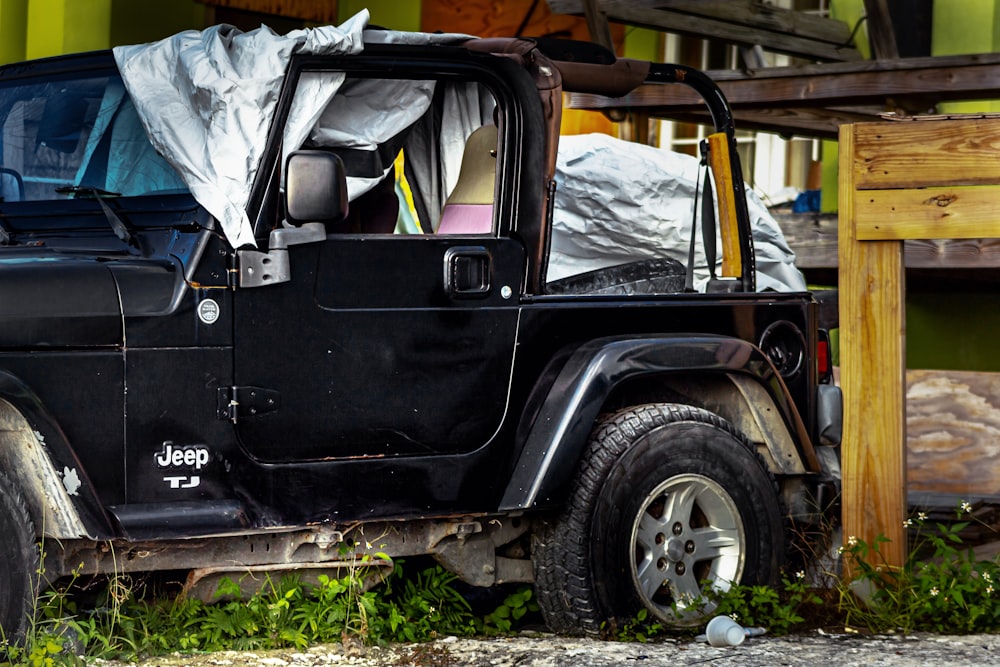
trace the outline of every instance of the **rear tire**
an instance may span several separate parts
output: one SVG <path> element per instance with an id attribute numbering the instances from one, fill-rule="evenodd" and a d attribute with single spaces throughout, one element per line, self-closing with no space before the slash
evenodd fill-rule
<path id="1" fill-rule="evenodd" d="M 0 473 L 0 559 L 0 627 L 2 638 L 15 645 L 23 644 L 30 625 L 35 606 L 37 579 L 39 568 L 39 552 L 33 524 L 25 501 L 19 490 L 4 473 Z"/>
<path id="2" fill-rule="evenodd" d="M 713 589 L 726 590 L 734 583 L 749 585 L 775 583 L 784 555 L 784 532 L 776 483 L 749 442 L 728 423 L 713 413 L 687 406 L 654 403 L 617 412 L 598 423 L 564 512 L 535 531 L 533 546 L 537 598 L 547 624 L 558 633 L 600 635 L 603 625 L 629 621 L 643 607 L 664 623 L 675 625 L 695 625 L 712 613 L 714 605 L 704 605 L 701 582 L 707 580 Z"/>

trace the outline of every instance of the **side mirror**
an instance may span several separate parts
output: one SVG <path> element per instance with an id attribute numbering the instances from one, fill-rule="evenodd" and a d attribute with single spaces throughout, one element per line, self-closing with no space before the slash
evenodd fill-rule
<path id="1" fill-rule="evenodd" d="M 313 150 L 305 150 L 292 153 L 287 159 L 285 175 L 286 185 L 286 216 L 289 224 L 298 225 L 310 222 L 331 223 L 340 222 L 346 218 L 348 213 L 348 199 L 345 168 L 341 159 L 332 153 Z"/>

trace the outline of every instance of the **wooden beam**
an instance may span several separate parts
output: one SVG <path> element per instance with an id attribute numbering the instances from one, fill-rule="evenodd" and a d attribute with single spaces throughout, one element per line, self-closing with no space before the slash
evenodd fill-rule
<path id="1" fill-rule="evenodd" d="M 906 269 L 962 270 L 973 269 L 1000 269 L 1000 239 L 988 238 L 969 238 L 965 239 L 913 239 L 904 241 L 904 264 Z M 837 214 L 801 214 L 772 212 L 789 246 L 796 255 L 795 264 L 802 269 L 836 269 L 838 265 L 837 249 L 838 245 Z M 1000 277 L 1000 273 L 991 270 L 990 275 Z"/>
<path id="2" fill-rule="evenodd" d="M 899 57 L 895 35 L 887 0 L 864 0 L 869 38 L 874 59 L 894 59 Z"/>
<path id="3" fill-rule="evenodd" d="M 1000 117 L 984 117 L 965 119 L 899 122 L 887 133 L 885 124 L 862 124 L 855 129 L 856 159 L 852 166 L 856 187 L 863 189 L 913 188 L 1000 183 Z"/>
<path id="4" fill-rule="evenodd" d="M 1000 237 L 1000 212 L 997 205 L 1000 200 L 1000 185 L 970 187 L 938 187 L 878 190 L 859 190 L 855 206 L 857 240 L 954 239 Z"/>
<path id="5" fill-rule="evenodd" d="M 634 0 L 634 5 L 673 11 L 742 24 L 771 32 L 780 32 L 837 45 L 848 44 L 851 38 L 851 27 L 842 21 L 822 17 L 816 14 L 777 7 L 772 3 L 765 3 L 758 0 Z M 713 34 L 707 38 L 716 38 Z"/>
<path id="6" fill-rule="evenodd" d="M 597 0 L 584 0 L 585 17 L 590 35 L 591 41 L 603 47 L 614 54 L 615 50 L 607 17 L 598 5 Z"/>
<path id="7" fill-rule="evenodd" d="M 907 552 L 906 535 L 903 525 L 906 513 L 904 357 L 903 274 L 902 241 L 858 241 L 855 228 L 854 143 L 853 126 L 844 126 L 840 134 L 839 264 L 841 385 L 844 393 L 844 428 L 841 448 L 843 487 L 843 524 L 845 537 L 861 539 L 872 546 L 880 536 L 890 541 L 879 546 L 888 567 L 902 567 Z"/>
<path id="8" fill-rule="evenodd" d="M 719 85 L 730 104 L 737 119 L 757 117 L 759 127 L 782 133 L 831 137 L 831 125 L 868 120 L 877 108 L 894 108 L 911 99 L 914 107 L 926 109 L 941 101 L 1000 99 L 1000 54 L 974 55 L 900 59 L 892 61 L 869 61 L 774 68 L 744 72 L 733 70 L 715 70 L 707 72 Z M 625 97 L 612 99 L 574 94 L 569 101 L 572 107 L 603 110 L 616 108 L 647 109 L 652 115 L 679 119 L 693 114 L 702 117 L 705 109 L 699 96 L 683 86 L 650 85 L 640 87 Z M 779 110 L 789 110 L 785 119 Z"/>
<path id="9" fill-rule="evenodd" d="M 886 98 L 913 95 L 928 96 L 936 100 L 994 99 L 1000 97 L 1000 54 L 985 54 L 973 56 L 955 56 L 842 63 L 796 67 L 768 68 L 745 73 L 733 70 L 714 70 L 707 72 L 720 86 L 733 107 L 764 108 L 775 106 L 801 107 L 852 106 L 868 104 L 884 105 Z M 697 94 L 677 86 L 670 87 L 645 85 L 624 98 L 608 102 L 607 106 L 621 105 L 671 107 L 688 107 L 701 105 Z"/>
<path id="10" fill-rule="evenodd" d="M 758 19 L 755 25 L 747 25 L 729 17 L 721 18 L 676 11 L 668 4 L 665 8 L 659 9 L 629 0 L 600 0 L 600 7 L 610 20 L 660 31 L 686 35 L 726 42 L 742 46 L 760 45 L 767 50 L 812 60 L 833 61 L 857 60 L 862 58 L 856 49 L 838 42 L 823 41 L 780 30 L 780 25 L 771 24 L 765 29 L 766 22 Z M 554 13 L 581 14 L 583 10 L 581 0 L 548 0 L 549 7 Z"/>
<path id="11" fill-rule="evenodd" d="M 880 109 L 860 107 L 856 109 L 813 109 L 791 108 L 753 109 L 737 109 L 733 111 L 736 127 L 741 130 L 758 130 L 771 132 L 786 136 L 802 135 L 812 137 L 837 140 L 839 126 L 846 123 L 874 122 L 881 120 Z M 659 109 L 653 108 L 646 111 L 648 115 L 661 117 L 679 121 L 710 125 L 711 119 L 707 111 L 692 110 L 679 112 L 672 110 L 668 113 L 659 113 Z M 573 108 L 587 109 L 589 102 L 583 94 L 570 94 L 569 105 Z"/>

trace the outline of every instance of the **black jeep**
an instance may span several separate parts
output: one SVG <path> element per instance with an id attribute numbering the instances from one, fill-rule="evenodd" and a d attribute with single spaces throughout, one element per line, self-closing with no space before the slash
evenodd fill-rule
<path id="1" fill-rule="evenodd" d="M 0 67 L 0 528 L 0 623 L 8 638 L 24 633 L 42 551 L 47 580 L 71 573 L 188 570 L 190 588 L 255 570 L 333 570 L 375 550 L 396 557 L 428 553 L 468 583 L 534 582 L 546 621 L 555 631 L 596 634 L 605 620 L 633 616 L 642 606 L 669 622 L 691 622 L 706 610 L 690 605 L 706 579 L 716 587 L 772 582 L 785 561 L 789 526 L 820 524 L 838 493 L 839 392 L 831 383 L 828 342 L 818 327 L 817 303 L 808 292 L 755 291 L 754 247 L 730 111 L 714 83 L 692 68 L 621 59 L 576 45 L 526 40 L 370 39 L 350 52 L 291 52 L 263 108 L 246 101 L 242 84 L 221 86 L 226 102 L 205 104 L 197 66 L 172 83 L 176 98 L 154 96 L 124 73 L 136 52 L 99 52 Z M 557 183 L 555 171 L 563 90 L 618 97 L 637 86 L 679 86 L 701 93 L 716 125 L 705 152 L 714 178 L 688 206 L 705 228 L 680 256 L 643 257 L 552 280 L 548 273 Z M 216 133 L 225 114 L 243 124 L 248 144 L 227 127 L 215 143 L 184 134 L 199 121 Z M 244 161 L 245 181 L 202 165 Z M 179 72 L 186 52 L 160 69 L 141 67 L 150 79 Z M 708 258 L 708 279 L 693 277 L 694 245 Z M 239 40 L 223 27 L 216 32 L 226 48 Z M 298 100 L 312 102 L 305 122 Z"/>

